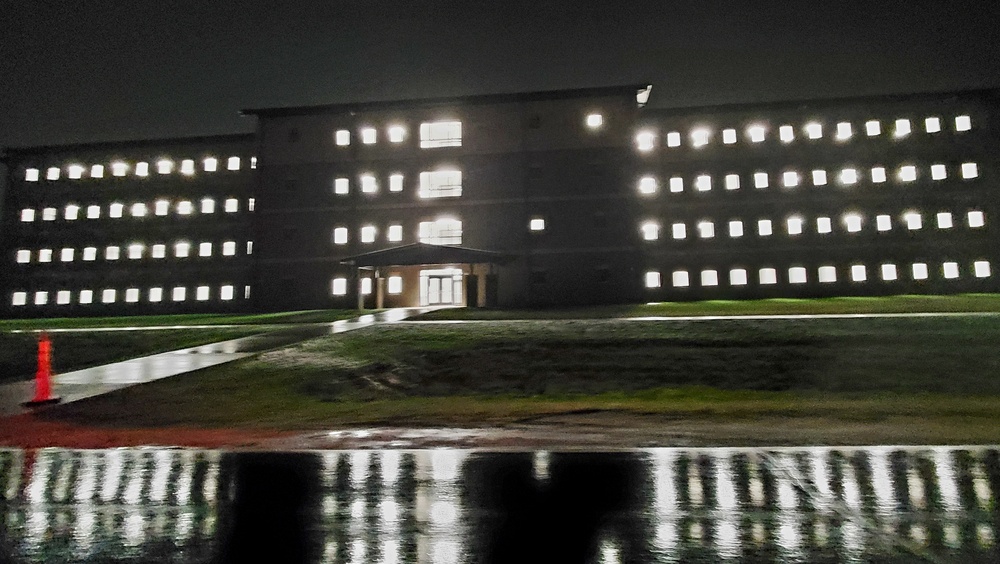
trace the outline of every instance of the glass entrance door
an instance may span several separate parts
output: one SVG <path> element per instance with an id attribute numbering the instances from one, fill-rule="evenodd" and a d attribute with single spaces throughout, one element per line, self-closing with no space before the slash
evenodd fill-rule
<path id="1" fill-rule="evenodd" d="M 462 290 L 463 278 L 461 269 L 436 269 L 434 270 L 424 270 L 420 272 L 420 279 L 421 285 L 420 290 L 421 305 L 462 305 Z"/>

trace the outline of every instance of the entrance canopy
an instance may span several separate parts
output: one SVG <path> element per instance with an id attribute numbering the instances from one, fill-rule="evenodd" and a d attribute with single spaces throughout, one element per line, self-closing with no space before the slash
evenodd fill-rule
<path id="1" fill-rule="evenodd" d="M 457 246 L 439 245 L 418 242 L 402 246 L 379 250 L 352 256 L 341 259 L 339 263 L 363 267 L 402 266 L 421 265 L 463 264 L 491 263 L 496 264 L 504 264 L 514 259 L 512 255 L 496 252 Z"/>

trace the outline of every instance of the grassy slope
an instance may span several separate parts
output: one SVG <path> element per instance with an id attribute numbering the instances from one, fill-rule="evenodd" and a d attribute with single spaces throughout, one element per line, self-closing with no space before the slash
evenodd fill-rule
<path id="1" fill-rule="evenodd" d="M 357 310 L 307 310 L 272 313 L 238 315 L 222 314 L 193 314 L 103 317 L 20 319 L 0 320 L 0 331 L 56 329 L 96 328 L 165 326 L 277 324 L 330 322 L 358 316 Z"/>
<path id="2" fill-rule="evenodd" d="M 804 425 L 819 428 L 860 423 L 881 428 L 880 440 L 955 442 L 992 442 L 1000 439 L 1000 383 L 994 376 L 1000 364 L 1000 319 L 989 317 L 922 319 L 868 319 L 690 322 L 601 321 L 593 322 L 502 322 L 468 325 L 382 326 L 314 340 L 266 355 L 56 408 L 48 416 L 101 424 L 241 426 L 300 429 L 377 423 L 466 425 L 508 423 L 550 415 L 596 410 L 647 415 L 668 426 L 682 420 L 737 422 L 770 431 Z"/>

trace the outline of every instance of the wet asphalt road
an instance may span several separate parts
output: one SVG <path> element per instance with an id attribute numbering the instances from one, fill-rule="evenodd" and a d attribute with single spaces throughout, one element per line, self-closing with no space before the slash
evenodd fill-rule
<path id="1" fill-rule="evenodd" d="M 150 448 L 98 450 L 0 450 L 0 560 L 16 562 L 421 562 L 440 563 L 463 562 L 997 562 L 1000 453 L 994 447 L 868 447 L 862 448 L 718 449 L 652 449 L 597 453 L 563 452 L 492 452 L 446 449 L 272 453 Z"/>

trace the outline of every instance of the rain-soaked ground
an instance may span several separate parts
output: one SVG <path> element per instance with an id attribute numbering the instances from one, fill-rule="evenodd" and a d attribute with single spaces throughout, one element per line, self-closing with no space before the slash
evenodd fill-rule
<path id="1" fill-rule="evenodd" d="M 0 450 L 0 560 L 18 562 L 488 562 L 624 562 L 809 561 L 832 562 L 997 562 L 1000 456 L 996 447 L 840 447 L 834 448 L 718 449 L 647 449 L 597 453 L 567 452 L 491 452 L 452 449 L 321 451 L 274 453 L 155 448 Z"/>

